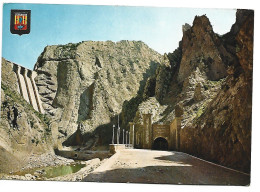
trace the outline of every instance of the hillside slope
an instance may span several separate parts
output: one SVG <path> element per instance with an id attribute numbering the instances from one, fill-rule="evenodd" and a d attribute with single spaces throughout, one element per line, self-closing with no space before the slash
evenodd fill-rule
<path id="1" fill-rule="evenodd" d="M 17 78 L 15 72 L 13 71 L 12 64 L 4 59 L 2 59 L 2 69 L 1 92 L 1 109 L 0 132 L 0 173 L 7 173 L 11 171 L 16 171 L 27 165 L 30 160 L 31 155 L 36 154 L 40 155 L 44 153 L 54 153 L 52 147 L 53 142 L 52 140 L 50 127 L 48 125 L 48 120 L 46 117 L 34 110 L 32 106 L 26 102 L 23 98 L 17 91 L 18 86 L 17 83 Z"/>

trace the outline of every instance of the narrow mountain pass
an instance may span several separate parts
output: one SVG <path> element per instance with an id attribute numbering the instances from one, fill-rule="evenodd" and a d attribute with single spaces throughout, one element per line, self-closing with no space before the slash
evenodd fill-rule
<path id="1" fill-rule="evenodd" d="M 103 164 L 86 177 L 82 181 L 97 182 L 133 183 L 147 183 L 170 184 L 189 184 L 222 185 L 249 185 L 250 181 L 250 176 L 247 174 L 226 168 L 206 161 L 202 160 L 181 152 L 159 151 L 135 149 L 129 149 L 118 152 Z"/>

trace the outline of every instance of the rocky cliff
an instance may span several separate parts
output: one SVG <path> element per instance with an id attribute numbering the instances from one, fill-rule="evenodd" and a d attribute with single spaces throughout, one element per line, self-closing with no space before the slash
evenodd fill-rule
<path id="1" fill-rule="evenodd" d="M 204 15 L 202 16 L 196 16 L 192 26 L 186 27 L 183 31 L 183 37 L 179 44 L 179 46 L 173 53 L 165 54 L 162 64 L 157 70 L 153 78 L 154 80 L 154 86 L 150 86 L 151 82 L 147 80 L 146 87 L 151 87 L 145 90 L 144 94 L 149 95 L 149 97 L 155 97 L 157 104 L 161 107 L 149 107 L 151 98 L 146 101 L 146 107 L 141 107 L 138 112 L 141 114 L 145 112 L 153 113 L 153 122 L 169 123 L 173 120 L 175 105 L 177 104 L 181 106 L 185 109 L 184 112 L 183 125 L 190 123 L 207 104 L 218 92 L 221 88 L 221 85 L 225 80 L 229 66 L 236 62 L 236 57 L 231 54 L 224 46 L 224 42 L 219 35 L 215 34 L 208 18 Z"/>
<path id="2" fill-rule="evenodd" d="M 205 15 L 201 16 L 196 16 L 191 27 L 186 24 L 183 28 L 183 37 L 179 44 L 179 46 L 173 53 L 165 54 L 162 64 L 157 70 L 153 78 L 147 81 L 144 94 L 149 96 L 137 106 L 134 122 L 142 122 L 142 118 L 141 114 L 150 112 L 154 123 L 169 123 L 175 118 L 175 105 L 182 106 L 184 112 L 182 121 L 181 140 L 181 150 L 199 157 L 230 167 L 241 170 L 246 172 L 250 171 L 251 116 L 252 100 L 253 27 L 253 12 L 248 10 L 238 10 L 236 22 L 232 27 L 230 32 L 222 36 L 215 34 L 209 20 Z"/>
<path id="3" fill-rule="evenodd" d="M 196 16 L 192 25 L 184 24 L 183 29 L 183 37 L 176 50 L 163 56 L 159 54 L 140 41 L 100 42 L 89 41 L 73 44 L 47 46 L 39 57 L 34 69 L 37 73 L 36 82 L 46 115 L 42 115 L 34 111 L 16 92 L 16 78 L 7 61 L 3 60 L 2 69 L 2 84 L 1 95 L 2 99 L 1 118 L 1 145 L 2 162 L 7 161 L 11 158 L 17 163 L 33 150 L 46 151 L 50 145 L 48 140 L 50 132 L 56 144 L 61 143 L 65 145 L 84 145 L 88 148 L 105 145 L 111 142 L 113 124 L 117 125 L 117 119 L 119 115 L 121 128 L 127 128 L 130 121 L 142 124 L 142 114 L 151 112 L 153 123 L 170 123 L 175 117 L 175 107 L 183 111 L 180 141 L 181 151 L 233 168 L 246 172 L 250 172 L 252 87 L 253 51 L 253 12 L 248 10 L 238 10 L 236 22 L 232 27 L 229 33 L 221 36 L 215 33 L 206 15 Z"/>
<path id="4" fill-rule="evenodd" d="M 65 144 L 86 144 L 86 141 L 91 145 L 95 142 L 107 143 L 111 142 L 112 128 L 112 123 L 116 124 L 117 115 L 120 115 L 122 108 L 124 102 L 130 100 L 138 95 L 144 88 L 146 80 L 155 73 L 155 71 L 160 64 L 162 56 L 143 43 L 135 41 L 122 41 L 115 43 L 110 41 L 100 42 L 87 41 L 76 44 L 69 44 L 61 46 L 50 46 L 46 47 L 36 63 L 35 68 L 38 74 L 35 80 L 38 87 L 41 100 L 44 102 L 43 107 L 50 117 L 52 129 L 56 129 L 57 137 L 62 142 L 66 140 Z M 95 135 L 93 142 L 85 139 L 85 136 L 93 134 L 95 132 L 100 132 Z"/>
<path id="5" fill-rule="evenodd" d="M 200 116 L 188 126 L 184 127 L 182 131 L 181 144 L 182 150 L 189 153 L 198 155 L 203 158 L 216 162 L 226 166 L 241 170 L 246 172 L 250 172 L 251 149 L 251 134 L 252 100 L 252 83 L 253 49 L 253 41 L 254 15 L 252 11 L 240 10 L 237 13 L 237 20 L 229 34 L 226 34 L 225 39 L 228 36 L 233 38 L 234 48 L 230 50 L 236 50 L 235 55 L 239 61 L 230 66 L 229 74 L 226 79 L 222 84 L 221 90 L 218 93 L 206 107 Z"/>
<path id="6" fill-rule="evenodd" d="M 27 165 L 30 160 L 31 155 L 46 153 L 53 153 L 52 146 L 51 128 L 48 125 L 48 119 L 43 115 L 34 110 L 32 106 L 28 104 L 18 92 L 17 78 L 15 73 L 13 70 L 13 65 L 8 61 L 2 58 L 2 70 L 1 93 L 1 109 L 0 132 L 0 173 L 4 173 L 12 171 L 16 171 Z"/>

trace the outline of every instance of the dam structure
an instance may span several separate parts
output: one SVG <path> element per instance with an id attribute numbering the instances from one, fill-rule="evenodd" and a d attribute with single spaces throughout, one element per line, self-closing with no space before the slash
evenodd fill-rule
<path id="1" fill-rule="evenodd" d="M 13 70 L 16 74 L 17 78 L 17 90 L 24 99 L 30 104 L 31 104 L 34 109 L 39 112 L 43 114 L 45 112 L 42 106 L 42 103 L 40 99 L 37 87 L 34 80 L 37 74 L 35 71 L 31 70 L 17 64 L 13 63 Z"/>

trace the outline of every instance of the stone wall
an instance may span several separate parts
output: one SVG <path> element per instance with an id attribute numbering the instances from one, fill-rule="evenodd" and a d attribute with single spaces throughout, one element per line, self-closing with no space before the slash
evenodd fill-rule
<path id="1" fill-rule="evenodd" d="M 149 114 L 143 114 L 143 144 L 142 148 L 147 149 L 151 149 L 152 147 L 152 123 L 151 116 L 153 115 Z"/>
<path id="2" fill-rule="evenodd" d="M 134 147 L 137 148 L 142 148 L 143 144 L 143 125 L 141 124 L 135 124 L 131 122 L 129 123 L 130 125 L 130 136 L 133 135 L 134 135 Z M 134 133 L 132 132 L 134 129 Z"/>
<path id="3" fill-rule="evenodd" d="M 164 124 L 154 124 L 152 125 L 153 135 L 153 141 L 157 138 L 161 137 L 166 139 L 168 142 L 170 139 L 170 125 Z"/>
<path id="4" fill-rule="evenodd" d="M 170 135 L 171 139 L 169 144 L 170 146 L 170 150 L 174 150 L 179 151 L 180 149 L 180 138 L 181 122 L 181 117 L 177 117 L 171 122 L 170 127 Z"/>
<path id="5" fill-rule="evenodd" d="M 169 124 L 152 124 L 152 114 L 143 114 L 143 124 L 135 124 L 132 122 L 129 123 L 130 127 L 130 139 L 131 137 L 130 143 L 135 145 L 133 147 L 147 149 L 152 149 L 154 141 L 158 138 L 163 138 L 167 141 L 169 150 L 179 150 L 180 148 L 180 137 L 181 121 L 181 117 L 175 117 L 173 121 Z"/>

